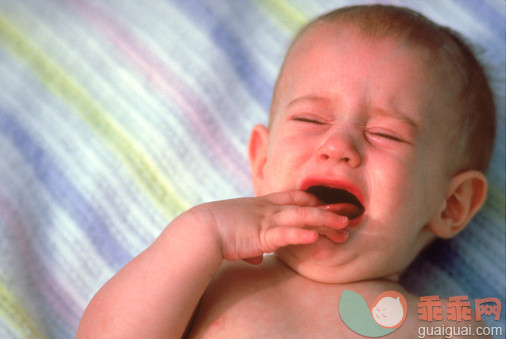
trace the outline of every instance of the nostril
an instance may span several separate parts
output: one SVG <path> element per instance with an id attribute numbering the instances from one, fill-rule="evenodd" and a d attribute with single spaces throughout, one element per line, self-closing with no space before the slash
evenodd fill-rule
<path id="1" fill-rule="evenodd" d="M 323 154 L 320 154 L 320 159 L 323 160 L 329 160 L 330 158 L 331 157 L 327 154 L 325 153 L 321 153 Z M 346 163 L 350 163 L 351 161 L 351 157 L 347 156 L 341 158 L 341 161 L 344 161 Z"/>

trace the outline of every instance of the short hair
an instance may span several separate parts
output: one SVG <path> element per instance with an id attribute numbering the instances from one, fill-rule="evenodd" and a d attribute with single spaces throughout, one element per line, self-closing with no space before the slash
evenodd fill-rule
<path id="1" fill-rule="evenodd" d="M 456 75 L 460 81 L 457 96 L 457 104 L 455 111 L 460 113 L 459 126 L 455 127 L 455 137 L 459 137 L 463 143 L 462 151 L 458 166 L 459 171 L 473 169 L 485 172 L 490 162 L 495 138 L 496 122 L 494 97 L 484 69 L 478 60 L 470 46 L 459 33 L 448 27 L 439 25 L 421 14 L 408 8 L 388 5 L 359 5 L 340 8 L 322 15 L 303 27 L 292 43 L 287 55 L 301 36 L 310 28 L 320 23 L 350 24 L 358 28 L 363 35 L 372 38 L 380 38 L 391 37 L 395 38 L 411 47 L 421 48 L 429 52 L 431 57 L 445 62 L 457 70 Z M 273 104 L 271 108 L 271 124 L 276 93 L 281 75 L 281 71 L 274 90 Z"/>

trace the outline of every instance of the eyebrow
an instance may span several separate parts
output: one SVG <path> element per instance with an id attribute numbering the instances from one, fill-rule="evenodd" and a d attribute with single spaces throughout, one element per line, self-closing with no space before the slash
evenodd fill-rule
<path id="1" fill-rule="evenodd" d="M 310 101 L 311 102 L 318 102 L 326 104 L 329 104 L 329 99 L 324 98 L 324 97 L 313 95 L 306 95 L 299 97 L 292 100 L 286 105 L 286 108 L 290 108 L 290 107 L 299 103 L 300 102 Z"/>

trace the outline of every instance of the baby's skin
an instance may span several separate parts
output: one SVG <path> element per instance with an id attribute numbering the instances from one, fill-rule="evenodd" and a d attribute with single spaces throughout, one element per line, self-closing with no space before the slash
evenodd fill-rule
<path id="1" fill-rule="evenodd" d="M 154 243 L 117 273 L 94 297 L 85 312 L 78 331 L 78 338 L 119 337 L 146 338 L 191 336 L 232 337 L 358 337 L 340 319 L 339 298 L 346 289 L 360 294 L 369 306 L 384 291 L 397 291 L 406 298 L 408 309 L 404 323 L 389 336 L 403 338 L 414 337 L 418 326 L 439 326 L 417 320 L 417 298 L 398 285 L 398 278 L 419 252 L 437 237 L 451 237 L 460 231 L 483 203 L 486 195 L 486 178 L 476 170 L 455 172 L 449 131 L 456 118 L 452 115 L 455 98 L 450 68 L 432 64 L 426 53 L 391 38 L 374 39 L 363 35 L 357 27 L 323 22 L 305 31 L 288 54 L 277 84 L 272 107 L 273 120 L 269 128 L 257 124 L 252 132 L 248 151 L 256 197 L 234 199 L 207 203 L 195 206 L 172 221 Z"/>
<path id="2" fill-rule="evenodd" d="M 321 337 L 358 338 L 339 318 L 339 299 L 343 290 L 351 290 L 360 294 L 371 305 L 376 297 L 386 291 L 397 291 L 406 297 L 409 309 L 407 318 L 400 328 L 389 336 L 393 338 L 406 338 L 416 333 L 417 327 L 428 325 L 417 321 L 417 298 L 406 291 L 394 280 L 380 279 L 338 284 L 322 283 L 303 276 L 285 264 L 275 254 L 261 256 L 282 246 L 315 243 L 322 243 L 318 246 L 336 246 L 348 240 L 330 234 L 347 229 L 349 219 L 319 207 L 322 203 L 314 196 L 302 191 L 289 191 L 252 198 L 242 198 L 209 203 L 197 206 L 177 217 L 152 245 L 125 267 L 106 284 L 92 300 L 81 323 L 78 337 L 93 338 L 113 333 L 112 337 L 177 337 L 181 336 L 222 338 L 239 337 L 310 337 L 316 333 Z M 436 321 L 430 325 L 441 325 Z M 446 326 L 453 325 L 445 321 Z"/>
<path id="3" fill-rule="evenodd" d="M 344 324 L 339 315 L 339 301 L 343 290 L 350 290 L 359 293 L 365 300 L 370 305 L 378 295 L 385 291 L 398 291 L 408 299 L 409 316 L 398 330 L 388 336 L 392 338 L 410 338 L 417 332 L 417 327 L 427 325 L 418 322 L 416 316 L 418 298 L 408 293 L 397 283 L 381 279 L 354 283 L 334 284 L 320 283 L 297 274 L 275 256 L 269 254 L 261 265 L 255 267 L 241 262 L 226 263 L 220 270 L 204 295 L 189 337 L 229 338 L 246 337 L 280 338 L 284 337 L 307 338 L 316 336 L 327 338 L 362 338 Z"/>
<path id="4" fill-rule="evenodd" d="M 287 245 L 301 245 L 320 242 L 325 246 L 337 246 L 347 241 L 347 236 L 341 236 L 341 231 L 349 228 L 349 219 L 321 209 L 322 202 L 304 191 L 288 191 L 255 198 L 235 199 L 197 207 L 194 213 L 207 215 L 222 228 L 233 228 L 251 221 L 251 239 L 236 238 L 236 233 L 227 235 L 234 247 L 227 247 L 228 258 L 247 258 L 242 261 L 224 261 L 214 275 L 193 315 L 186 332 L 187 337 L 231 338 L 244 337 L 257 337 L 276 338 L 288 337 L 305 338 L 313 336 L 339 338 L 362 338 L 345 325 L 339 315 L 339 301 L 343 291 L 350 290 L 360 294 L 368 305 L 372 305 L 378 296 L 387 291 L 397 291 L 407 299 L 407 317 L 400 327 L 387 337 L 394 338 L 409 338 L 416 334 L 419 326 L 478 326 L 475 322 L 457 323 L 446 320 L 429 322 L 418 320 L 417 305 L 419 298 L 408 292 L 396 282 L 398 276 L 338 284 L 324 283 L 307 278 L 293 270 L 275 255 L 256 256 L 259 252 L 274 251 L 279 247 Z M 245 249 L 242 244 L 258 244 L 256 249 Z M 224 214 L 220 217 L 221 208 Z"/>

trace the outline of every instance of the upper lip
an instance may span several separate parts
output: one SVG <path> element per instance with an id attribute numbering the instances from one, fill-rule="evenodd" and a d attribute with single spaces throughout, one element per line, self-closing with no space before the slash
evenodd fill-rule
<path id="1" fill-rule="evenodd" d="M 324 178 L 307 178 L 303 180 L 299 186 L 300 190 L 304 190 L 305 191 L 309 188 L 313 186 L 325 186 L 337 189 L 345 190 L 352 194 L 356 197 L 363 207 L 365 207 L 364 202 L 362 191 L 358 187 L 358 186 L 350 181 L 342 179 Z"/>

